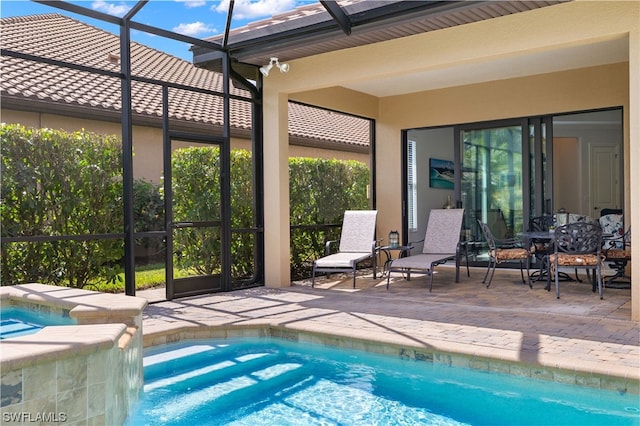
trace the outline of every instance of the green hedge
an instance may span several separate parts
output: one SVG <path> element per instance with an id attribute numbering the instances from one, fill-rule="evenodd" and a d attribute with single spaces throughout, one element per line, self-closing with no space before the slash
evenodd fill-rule
<path id="1" fill-rule="evenodd" d="M 345 210 L 361 210 L 370 208 L 366 190 L 370 181 L 370 169 L 363 163 L 352 160 L 331 160 L 304 158 L 291 158 L 289 162 L 290 172 L 290 219 L 292 227 L 291 236 L 291 275 L 294 280 L 310 276 L 313 260 L 323 255 L 326 241 L 339 239 L 340 227 L 311 229 L 303 227 L 307 225 L 320 225 L 341 224 Z"/>
<path id="2" fill-rule="evenodd" d="M 118 137 L 99 135 L 84 131 L 69 133 L 48 129 L 30 129 L 17 125 L 1 125 L 0 136 L 2 161 L 1 204 L 2 237 L 82 235 L 123 232 L 122 198 L 122 175 L 121 144 Z M 2 244 L 2 285 L 37 281 L 82 288 L 91 279 L 107 272 L 110 266 L 122 258 L 123 244 L 122 239 L 85 241 L 63 240 L 28 243 Z"/>
<path id="3" fill-rule="evenodd" d="M 121 233 L 123 228 L 121 142 L 116 136 L 99 135 L 84 131 L 69 133 L 48 129 L 30 129 L 17 125 L 1 125 L 0 129 L 2 156 L 2 202 L 1 206 L 2 237 L 81 235 Z M 308 276 L 312 260 L 322 255 L 325 241 L 339 236 L 339 227 L 312 229 L 296 226 L 326 224 L 340 225 L 345 209 L 368 209 L 367 188 L 369 181 L 369 168 L 361 162 L 302 158 L 292 158 L 290 162 L 290 212 L 293 229 L 291 235 L 291 265 L 293 278 Z M 123 255 L 123 241 L 118 239 L 84 241 L 64 240 L 2 244 L 2 283 L 44 282 L 81 288 L 94 280 L 114 278 Z M 220 201 L 220 155 L 218 147 L 193 147 L 175 151 L 172 159 L 173 207 L 174 221 L 217 221 L 221 220 Z M 175 266 L 199 274 L 220 273 L 220 228 L 214 227 L 176 229 L 174 240 Z M 231 154 L 231 206 L 232 228 L 254 228 L 254 190 L 251 152 L 234 149 Z M 137 179 L 134 183 L 134 224 L 136 232 L 163 230 L 164 220 L 162 186 Z M 248 232 L 234 232 L 232 236 L 232 277 L 237 280 L 250 278 L 254 273 L 255 234 Z"/>
<path id="4" fill-rule="evenodd" d="M 221 221 L 220 166 L 220 153 L 218 147 L 192 147 L 174 151 L 172 162 L 173 220 L 190 222 L 201 221 Z M 220 273 L 220 258 L 221 248 L 219 227 L 206 227 L 202 228 L 184 228 L 175 232 L 174 245 L 174 252 L 178 253 L 175 263 L 177 267 L 200 274 L 211 274 Z M 231 228 L 253 228 L 253 202 L 252 161 L 251 154 L 244 150 L 233 150 L 231 154 Z M 254 271 L 253 248 L 255 244 L 253 235 L 249 233 L 234 233 L 232 240 L 232 278 L 237 279 L 250 278 Z"/>
<path id="5" fill-rule="evenodd" d="M 312 261 L 323 254 L 325 241 L 339 237 L 339 228 L 297 229 L 296 226 L 341 224 L 345 209 L 368 209 L 367 187 L 369 183 L 369 168 L 362 162 L 303 158 L 293 158 L 289 160 L 290 174 L 290 211 L 291 223 L 294 227 L 291 233 L 291 274 L 294 279 L 309 276 Z M 217 147 L 195 147 L 175 151 L 172 171 L 175 221 L 211 221 L 220 219 L 219 151 Z M 175 264 L 182 269 L 195 271 L 199 274 L 219 273 L 220 237 L 218 228 L 191 228 L 178 231 L 174 240 L 174 251 L 178 253 Z M 244 150 L 234 150 L 231 155 L 232 197 L 232 228 L 253 228 L 253 191 L 251 154 Z M 234 233 L 232 240 L 232 275 L 234 279 L 250 278 L 254 267 L 253 252 L 255 244 L 253 235 L 249 233 Z"/>

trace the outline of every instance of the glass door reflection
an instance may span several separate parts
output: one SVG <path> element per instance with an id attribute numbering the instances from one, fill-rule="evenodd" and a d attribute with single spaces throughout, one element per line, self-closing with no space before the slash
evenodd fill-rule
<path id="1" fill-rule="evenodd" d="M 522 125 L 517 125 L 478 129 L 463 129 L 460 134 L 461 148 L 461 200 L 466 216 L 465 225 L 473 235 L 474 241 L 482 241 L 483 237 L 477 223 L 478 219 L 486 223 L 496 238 L 505 238 L 510 237 L 523 230 L 523 168 L 522 145 L 523 136 Z"/>

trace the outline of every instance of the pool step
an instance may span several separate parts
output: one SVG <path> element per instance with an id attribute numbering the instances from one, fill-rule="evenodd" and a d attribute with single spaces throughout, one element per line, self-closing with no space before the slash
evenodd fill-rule
<path id="1" fill-rule="evenodd" d="M 43 327 L 36 325 L 24 322 L 11 319 L 0 321 L 0 338 L 3 339 L 34 333 Z"/>
<path id="2" fill-rule="evenodd" d="M 223 358 L 218 357 L 201 362 L 197 364 L 191 364 L 189 369 L 182 369 L 163 375 L 150 378 L 145 374 L 145 383 L 144 387 L 145 393 L 159 387 L 169 387 L 173 390 L 190 389 L 198 389 L 220 381 L 224 381 L 231 377 L 235 377 L 245 375 L 246 371 L 257 370 L 264 368 L 272 363 L 268 353 L 256 353 L 251 356 L 247 356 L 234 358 L 227 357 Z"/>
<path id="3" fill-rule="evenodd" d="M 269 352 L 262 351 L 254 353 L 250 351 L 242 355 L 233 354 L 225 347 L 212 347 L 208 349 L 201 346 L 167 353 L 164 361 L 154 358 L 144 362 L 144 380 L 146 385 L 151 385 L 155 382 L 160 381 L 170 384 L 179 382 L 192 376 L 197 376 L 204 381 L 221 374 L 215 371 L 225 368 L 233 371 L 241 366 L 260 365 L 268 361 L 261 358 L 268 358 Z"/>
<path id="4" fill-rule="evenodd" d="M 171 386 L 159 388 L 157 392 L 165 392 L 169 389 L 178 395 L 171 403 L 164 406 L 154 406 L 150 407 L 153 416 L 160 415 L 166 418 L 180 418 L 187 415 L 192 418 L 199 409 L 210 413 L 219 411 L 223 412 L 247 406 L 248 403 L 255 405 L 265 404 L 269 402 L 273 395 L 281 394 L 288 389 L 296 389 L 306 382 L 310 381 L 309 371 L 300 364 L 292 362 L 270 362 L 260 366 L 254 363 L 246 364 L 237 364 L 229 368 L 219 369 L 212 373 L 201 376 L 197 376 Z M 145 395 L 153 398 L 152 392 L 156 389 L 154 383 L 147 383 L 145 387 Z M 252 401 L 247 401 L 243 396 L 247 390 L 260 397 Z M 261 360 L 267 359 L 275 361 L 275 359 L 264 356 Z M 176 385 L 182 389 L 176 389 Z"/>

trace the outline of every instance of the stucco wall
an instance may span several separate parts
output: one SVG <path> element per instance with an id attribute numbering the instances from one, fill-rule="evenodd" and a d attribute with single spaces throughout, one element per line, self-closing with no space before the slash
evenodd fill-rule
<path id="1" fill-rule="evenodd" d="M 386 159 L 384 165 L 391 164 L 397 167 L 385 167 L 379 163 L 377 169 L 377 184 L 378 200 L 385 200 L 386 214 L 380 212 L 379 223 L 382 230 L 387 229 L 391 223 L 398 223 L 401 216 L 401 195 L 398 190 L 400 183 L 400 137 L 402 129 L 469 123 L 496 119 L 522 117 L 539 114 L 578 111 L 595 108 L 623 106 L 628 116 L 628 63 L 610 65 L 493 82 L 385 98 L 380 100 L 381 114 L 377 121 L 377 157 Z M 628 156 L 625 156 L 627 169 L 629 164 Z M 627 197 L 625 205 L 631 206 Z"/>
<path id="2" fill-rule="evenodd" d="M 632 166 L 640 162 L 640 1 L 586 1 L 578 0 L 545 8 L 355 48 L 290 61 L 291 71 L 285 75 L 274 75 L 265 81 L 265 96 L 279 98 L 284 95 L 313 104 L 314 98 L 324 106 L 363 115 L 377 104 L 378 110 L 368 117 L 376 120 L 375 163 L 379 236 L 401 223 L 400 133 L 402 129 L 436 126 L 623 106 L 625 172 L 624 177 L 626 214 L 630 221 L 640 221 L 640 214 L 637 209 L 640 199 L 630 190 L 634 183 L 640 184 L 640 171 Z M 547 60 L 545 71 L 527 72 L 526 66 L 520 70 L 520 77 L 491 79 L 490 73 L 480 82 L 421 92 L 372 99 L 368 108 L 361 103 L 367 96 L 332 99 L 330 95 L 368 81 L 383 81 L 393 85 L 393 79 L 402 79 L 415 72 L 425 73 L 447 70 L 472 76 L 478 67 L 485 71 L 493 64 L 509 65 L 511 58 L 535 58 L 538 62 L 568 47 L 581 48 L 613 41 L 628 48 L 627 61 L 607 62 L 605 58 L 593 58 L 593 65 L 575 66 L 571 69 L 559 69 L 553 61 Z M 265 147 L 277 146 L 282 119 L 272 111 L 265 115 Z M 633 288 L 633 317 L 640 320 L 640 284 Z M 276 250 L 284 257 L 288 257 L 287 248 L 277 241 L 266 239 L 267 251 Z M 285 285 L 286 277 L 267 272 L 271 287 Z M 635 280 L 640 283 L 640 260 L 634 259 Z M 284 179 L 282 174 L 274 173 L 269 179 Z M 274 192 L 283 186 L 273 185 Z M 274 103 L 265 98 L 265 105 Z"/>

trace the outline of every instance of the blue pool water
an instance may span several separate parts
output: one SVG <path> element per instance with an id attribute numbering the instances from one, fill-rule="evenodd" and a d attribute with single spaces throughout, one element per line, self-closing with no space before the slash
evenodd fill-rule
<path id="1" fill-rule="evenodd" d="M 55 325 L 68 325 L 77 323 L 73 319 L 59 315 L 49 314 L 16 307 L 3 308 L 0 312 L 0 339 L 5 339 L 34 333 L 46 326 Z"/>
<path id="2" fill-rule="evenodd" d="M 128 426 L 149 425 L 458 425 L 640 425 L 640 410 L 638 396 L 445 366 L 427 362 L 406 360 L 363 352 L 330 348 L 306 343 L 301 344 L 275 339 L 239 339 L 190 341 L 153 348 L 144 353 L 144 393 L 127 422 Z"/>

